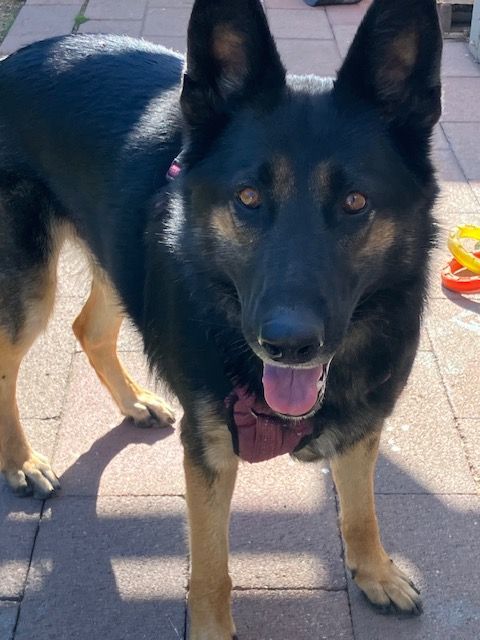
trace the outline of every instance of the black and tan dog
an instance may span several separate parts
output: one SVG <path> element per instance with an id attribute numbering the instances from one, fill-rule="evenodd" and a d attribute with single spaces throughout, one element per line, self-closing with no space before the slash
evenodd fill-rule
<path id="1" fill-rule="evenodd" d="M 347 564 L 360 588 L 375 605 L 410 612 L 420 611 L 417 590 L 391 561 L 381 544 L 374 507 L 373 474 L 381 429 L 407 379 L 415 355 L 426 287 L 428 254 L 434 238 L 431 210 L 437 190 L 429 155 L 431 133 L 440 113 L 439 66 L 441 43 L 434 0 L 376 0 L 364 20 L 335 82 L 311 76 L 287 78 L 258 0 L 197 0 L 190 20 L 187 61 L 158 46 L 123 37 L 87 36 L 57 38 L 27 47 L 0 63 L 0 463 L 9 484 L 18 495 L 50 496 L 59 483 L 47 460 L 31 449 L 19 422 L 15 396 L 16 377 L 22 358 L 46 324 L 54 298 L 57 256 L 64 236 L 74 233 L 91 256 L 93 283 L 89 299 L 73 328 L 97 373 L 125 415 L 142 425 L 172 422 L 173 414 L 163 401 L 134 383 L 116 357 L 116 341 L 123 312 L 131 317 L 142 334 L 151 367 L 172 386 L 186 411 L 182 426 L 191 540 L 192 571 L 189 602 L 192 640 L 224 640 L 235 634 L 230 608 L 227 528 L 238 460 L 259 461 L 287 452 L 305 462 L 329 457 L 339 495 Z"/>

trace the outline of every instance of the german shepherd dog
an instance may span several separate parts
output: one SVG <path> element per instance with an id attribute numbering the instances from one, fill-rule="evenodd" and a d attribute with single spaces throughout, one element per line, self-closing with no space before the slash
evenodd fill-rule
<path id="1" fill-rule="evenodd" d="M 259 0 L 196 0 L 189 23 L 187 59 L 147 42 L 116 36 L 65 36 L 28 46 L 0 63 L 0 465 L 15 494 L 47 498 L 60 486 L 46 458 L 32 450 L 20 424 L 14 395 L 19 364 L 38 333 L 45 328 L 54 297 L 57 258 L 63 237 L 70 233 L 78 237 L 91 256 L 93 279 L 91 293 L 73 328 L 93 367 L 123 413 L 141 426 L 170 423 L 174 417 L 166 402 L 135 384 L 116 357 L 116 341 L 123 314 L 130 316 L 141 333 L 151 367 L 175 391 L 184 409 L 181 434 L 184 449 L 192 567 L 189 598 L 190 640 L 226 640 L 236 634 L 230 608 L 231 581 L 227 570 L 229 509 L 239 458 L 255 463 L 285 452 L 304 462 L 329 458 L 339 497 L 347 566 L 370 601 L 385 609 L 419 613 L 421 601 L 413 584 L 389 558 L 381 543 L 374 506 L 373 479 L 381 428 L 406 382 L 416 352 L 427 281 L 428 254 L 435 237 L 431 210 L 438 190 L 429 154 L 432 129 L 441 112 L 440 66 L 441 38 L 434 0 L 375 0 L 363 21 L 336 80 L 286 76 Z"/>

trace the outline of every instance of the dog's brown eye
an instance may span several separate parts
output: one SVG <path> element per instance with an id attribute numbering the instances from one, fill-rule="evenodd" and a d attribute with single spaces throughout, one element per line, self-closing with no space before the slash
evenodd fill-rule
<path id="1" fill-rule="evenodd" d="M 261 202 L 261 197 L 258 191 L 251 187 L 247 187 L 240 190 L 237 194 L 237 198 L 241 204 L 250 209 L 254 209 L 260 206 Z"/>
<path id="2" fill-rule="evenodd" d="M 350 192 L 344 202 L 343 206 L 344 210 L 348 213 L 357 213 L 361 212 L 365 208 L 367 204 L 367 200 L 365 196 L 358 192 Z"/>

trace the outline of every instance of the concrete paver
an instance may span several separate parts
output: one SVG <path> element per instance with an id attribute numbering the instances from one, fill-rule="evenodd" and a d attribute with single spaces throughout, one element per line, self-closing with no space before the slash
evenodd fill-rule
<path id="1" fill-rule="evenodd" d="M 444 123 L 443 127 L 454 152 L 468 180 L 480 180 L 480 152 L 477 142 L 478 132 L 480 128 L 480 121 L 467 123 L 449 122 Z"/>
<path id="2" fill-rule="evenodd" d="M 83 4 L 78 0 L 26 0 L 25 5 L 53 5 L 57 6 L 58 5 L 73 5 L 77 6 Z"/>
<path id="3" fill-rule="evenodd" d="M 339 6 L 326 6 L 326 12 L 329 20 L 332 25 L 340 25 L 351 24 L 357 27 L 359 23 L 362 19 L 371 3 L 363 1 L 359 4 L 351 6 L 348 11 L 345 11 L 345 7 Z"/>
<path id="4" fill-rule="evenodd" d="M 187 31 L 187 27 L 190 14 L 190 9 L 186 8 L 161 7 L 153 6 L 147 10 L 145 20 L 143 34 L 146 38 L 153 35 L 155 36 L 184 37 Z"/>
<path id="5" fill-rule="evenodd" d="M 480 484 L 480 419 L 458 419 L 459 429 L 464 438 L 464 445 L 468 455 L 469 461 L 472 466 L 475 478 Z"/>
<path id="6" fill-rule="evenodd" d="M 128 497 L 124 498 L 60 498 L 48 503 L 36 542 L 35 552 L 21 609 L 15 640 L 85 640 L 89 638 L 112 640 L 123 638 L 178 640 L 184 633 L 184 601 L 187 570 L 184 525 L 184 500 L 179 498 Z"/>
<path id="7" fill-rule="evenodd" d="M 434 354 L 429 352 L 419 352 L 414 367 L 412 374 L 392 416 L 387 421 L 382 436 L 381 456 L 377 468 L 376 490 L 380 493 L 453 493 L 476 493 L 476 486 L 471 475 L 460 436 L 457 430 L 453 414 L 442 385 L 442 381 Z"/>
<path id="8" fill-rule="evenodd" d="M 89 20 L 80 26 L 79 31 L 81 33 L 113 33 L 135 37 L 140 37 L 142 30 L 143 24 L 141 20 L 124 20 L 101 19 L 97 20 Z"/>
<path id="9" fill-rule="evenodd" d="M 176 52 L 184 54 L 186 53 L 187 43 L 187 38 L 185 33 L 183 36 L 175 36 L 171 37 L 167 36 L 159 36 L 155 35 L 143 36 L 150 41 L 161 45 Z"/>
<path id="10" fill-rule="evenodd" d="M 35 500 L 27 498 L 21 500 L 12 495 L 2 479 L 0 486 L 0 604 L 3 599 L 21 599 L 27 574 L 33 545 L 38 526 L 41 507 L 41 503 Z"/>
<path id="11" fill-rule="evenodd" d="M 444 44 L 444 49 L 442 59 L 442 75 L 445 77 L 480 77 L 480 65 L 475 62 L 463 42 L 447 41 Z"/>
<path id="12" fill-rule="evenodd" d="M 89 0 L 85 13 L 87 17 L 93 20 L 109 20 L 113 19 L 120 20 L 142 20 L 144 15 L 147 4 L 147 0 L 136 0 L 133 2 L 130 0 Z"/>
<path id="13" fill-rule="evenodd" d="M 435 208 L 435 214 L 441 222 L 445 221 L 454 226 L 459 211 L 464 212 L 476 212 L 479 208 L 479 203 L 471 186 L 468 182 L 464 174 L 457 158 L 451 149 L 434 149 L 433 155 L 440 185 L 440 192 L 437 204 Z"/>
<path id="14" fill-rule="evenodd" d="M 291 640 L 310 640 L 314 639 L 331 640 L 354 640 L 349 613 L 349 605 L 345 592 L 310 591 L 304 590 L 284 590 L 270 591 L 248 591 L 234 592 L 233 609 L 236 621 L 238 635 L 241 640 L 270 640 L 283 638 Z"/>
<path id="15" fill-rule="evenodd" d="M 453 304 L 447 299 L 432 300 L 427 318 L 427 326 L 440 366 L 441 375 L 447 387 L 456 417 L 467 418 L 477 418 L 480 404 L 480 391 L 477 372 L 478 363 L 477 352 L 473 346 L 478 339 L 480 331 L 480 302 L 466 298 L 457 301 L 456 297 L 452 296 L 458 304 Z"/>
<path id="16" fill-rule="evenodd" d="M 25 5 L 20 11 L 14 23 L 0 47 L 0 53 L 10 53 L 27 44 L 50 37 L 70 33 L 74 25 L 74 20 L 83 2 L 79 0 L 74 4 Z"/>
<path id="17" fill-rule="evenodd" d="M 162 429 L 140 429 L 122 417 L 113 401 L 98 379 L 82 353 L 74 356 L 70 386 L 54 459 L 54 467 L 62 482 L 62 489 L 65 495 L 150 495 L 181 494 L 184 490 L 182 455 L 177 432 L 170 428 Z M 134 352 L 122 353 L 122 358 L 127 368 L 138 383 L 146 385 L 148 376 L 142 355 Z"/>
<path id="18" fill-rule="evenodd" d="M 341 58 L 335 40 L 315 40 L 286 38 L 277 40 L 277 48 L 289 73 L 296 74 L 301 74 L 306 72 L 313 73 L 324 76 L 334 76 L 341 64 Z"/>
<path id="19" fill-rule="evenodd" d="M 472 640 L 477 637 L 480 620 L 480 593 L 478 589 L 478 559 L 480 551 L 480 496 L 417 496 L 407 495 L 403 496 L 379 496 L 376 501 L 385 546 L 400 567 L 407 572 L 421 590 L 424 604 L 424 613 L 421 617 L 382 616 L 366 605 L 365 600 L 355 585 L 349 582 L 349 593 L 356 640 L 433 640 Z"/>
<path id="20" fill-rule="evenodd" d="M 333 35 L 325 12 L 321 10 L 311 12 L 307 12 L 303 10 L 295 9 L 284 10 L 280 9 L 268 9 L 267 15 L 270 26 L 276 38 L 296 38 L 307 39 L 326 40 L 333 39 Z"/>
<path id="21" fill-rule="evenodd" d="M 167 7 L 184 8 L 188 8 L 190 11 L 193 6 L 194 0 L 148 0 L 148 5 L 151 7 Z"/>
<path id="22" fill-rule="evenodd" d="M 0 637 L 5 640 L 11 640 L 15 627 L 19 605 L 14 602 L 0 602 Z"/>
<path id="23" fill-rule="evenodd" d="M 310 10 L 311 12 L 311 7 L 302 2 L 298 2 L 298 0 L 264 0 L 264 5 L 267 9 L 281 9 Z M 323 11 L 326 9 L 317 7 L 315 10 L 318 11 Z"/>
<path id="24" fill-rule="evenodd" d="M 458 77 L 444 77 L 443 86 L 444 104 L 442 116 L 442 121 L 449 122 L 476 122 L 480 121 L 480 104 L 478 101 L 478 96 L 480 92 L 480 77 Z"/>
<path id="25" fill-rule="evenodd" d="M 230 564 L 234 586 L 234 609 L 240 640 L 283 640 L 315 638 L 358 640 L 472 640 L 478 636 L 480 605 L 478 589 L 480 506 L 480 400 L 477 380 L 480 297 L 462 298 L 441 290 L 438 274 L 447 257 L 445 239 L 448 228 L 462 221 L 480 224 L 480 66 L 473 62 L 464 43 L 445 41 L 443 62 L 444 106 L 441 127 L 436 128 L 433 141 L 442 194 L 436 212 L 440 222 L 440 246 L 433 258 L 430 308 L 412 377 L 384 431 L 376 481 L 379 518 L 386 547 L 423 590 L 426 612 L 420 619 L 388 618 L 375 614 L 344 572 L 335 496 L 327 465 L 299 465 L 285 457 L 259 465 L 241 464 L 232 509 Z M 127 638 L 173 640 L 184 638 L 187 567 L 183 470 L 178 430 L 139 430 L 124 420 L 79 350 L 70 326 L 88 292 L 88 267 L 78 248 L 70 244 L 60 257 L 58 301 L 50 328 L 23 362 L 19 384 L 19 405 L 24 424 L 35 448 L 51 458 L 64 486 L 61 498 L 47 502 L 40 522 L 40 504 L 13 498 L 0 480 L 0 640 L 11 640 L 20 604 L 21 610 L 14 640 L 74 640 Z M 268 19 L 288 72 L 332 75 L 338 69 L 370 0 L 354 5 L 312 9 L 301 0 L 265 0 Z M 88 20 L 78 28 L 80 32 L 115 32 L 141 36 L 184 53 L 191 0 L 90 0 L 84 8 Z M 83 0 L 27 0 L 0 51 L 5 54 L 27 42 L 71 31 Z M 118 341 L 123 360 L 138 381 L 151 388 L 139 338 L 127 322 Z"/>
<path id="26" fill-rule="evenodd" d="M 322 465 L 293 462 L 287 456 L 259 465 L 241 464 L 232 506 L 231 545 L 231 568 L 234 585 L 243 588 L 345 588 L 344 572 L 341 557 L 341 548 L 337 525 L 337 512 L 329 475 L 322 472 Z"/>
<path id="27" fill-rule="evenodd" d="M 343 58 L 347 54 L 349 46 L 352 42 L 356 32 L 357 28 L 357 24 L 332 24 L 332 30 L 340 52 Z"/>

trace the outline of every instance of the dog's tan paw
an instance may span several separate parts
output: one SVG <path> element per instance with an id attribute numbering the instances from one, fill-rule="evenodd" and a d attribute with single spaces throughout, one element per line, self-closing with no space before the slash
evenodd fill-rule
<path id="1" fill-rule="evenodd" d="M 352 571 L 352 576 L 355 582 L 369 600 L 380 612 L 385 614 L 402 612 L 407 614 L 418 615 L 422 613 L 422 604 L 418 590 L 413 583 L 394 563 L 391 559 L 387 559 L 373 569 L 360 569 Z"/>
<path id="2" fill-rule="evenodd" d="M 4 470 L 4 474 L 9 485 L 16 495 L 22 497 L 33 495 L 36 499 L 45 499 L 53 496 L 60 488 L 60 484 L 58 479 L 51 467 L 47 459 L 42 455 L 32 451 L 27 460 L 22 464 L 21 468 Z"/>
<path id="3" fill-rule="evenodd" d="M 136 426 L 143 428 L 162 427 L 171 426 L 175 421 L 175 414 L 168 404 L 156 395 L 143 389 L 137 396 L 136 402 L 124 412 L 129 417 L 134 421 Z"/>

